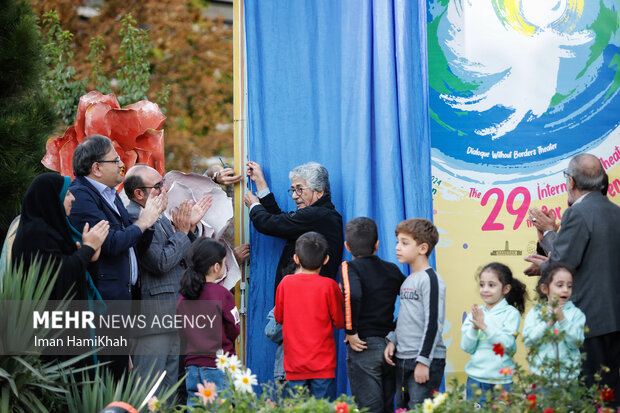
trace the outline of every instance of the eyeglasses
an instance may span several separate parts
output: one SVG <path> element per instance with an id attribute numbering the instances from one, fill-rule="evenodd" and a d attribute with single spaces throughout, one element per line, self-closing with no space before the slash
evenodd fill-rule
<path id="1" fill-rule="evenodd" d="M 98 160 L 94 162 L 103 163 L 116 163 L 116 164 L 118 167 L 121 162 L 121 159 L 119 158 L 117 158 L 113 160 Z"/>
<path id="2" fill-rule="evenodd" d="M 566 172 L 568 171 L 563 171 L 563 174 L 565 178 L 572 178 L 572 176 L 571 175 Z"/>
<path id="3" fill-rule="evenodd" d="M 311 189 L 308 187 L 298 187 L 289 189 L 288 190 L 287 192 L 292 196 L 293 192 L 297 194 L 298 196 L 302 196 L 304 188 L 305 189 Z"/>
<path id="4" fill-rule="evenodd" d="M 165 183 L 165 180 L 161 180 L 163 181 L 158 182 L 152 186 L 142 186 L 139 188 L 146 189 L 161 189 Z"/>

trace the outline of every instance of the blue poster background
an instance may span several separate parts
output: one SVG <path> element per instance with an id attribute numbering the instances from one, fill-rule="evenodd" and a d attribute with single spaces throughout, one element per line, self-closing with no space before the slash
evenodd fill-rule
<path id="1" fill-rule="evenodd" d="M 248 158 L 262 164 L 270 187 L 283 211 L 296 208 L 287 194 L 289 169 L 308 161 L 317 161 L 329 169 L 333 201 L 345 222 L 357 216 L 368 216 L 376 220 L 379 228 L 379 257 L 395 262 L 395 226 L 401 219 L 413 217 L 432 218 L 432 211 L 426 58 L 426 12 L 424 3 L 401 0 L 350 0 L 346 1 L 312 0 L 303 1 L 245 0 L 248 109 Z M 281 240 L 259 234 L 251 227 L 250 239 L 252 251 L 249 284 L 247 364 L 262 382 L 272 380 L 275 346 L 263 335 L 266 315 L 273 305 L 273 286 L 275 269 L 283 244 Z M 337 376 L 338 393 L 346 391 L 345 352 L 340 335 Z"/>

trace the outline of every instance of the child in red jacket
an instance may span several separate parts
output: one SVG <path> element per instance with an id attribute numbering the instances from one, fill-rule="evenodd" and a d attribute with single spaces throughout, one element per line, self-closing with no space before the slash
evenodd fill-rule
<path id="1" fill-rule="evenodd" d="M 281 282 L 276 290 L 275 318 L 278 323 L 282 324 L 284 349 L 284 368 L 289 387 L 293 388 L 299 385 L 308 387 L 311 394 L 318 398 L 326 398 L 335 399 L 335 384 L 336 350 L 333 328 L 343 329 L 343 294 L 334 280 L 319 275 L 321 267 L 328 262 L 327 242 L 324 236 L 315 232 L 308 232 L 299 237 L 296 242 L 294 260 L 301 268 L 299 273 L 287 275 Z"/>

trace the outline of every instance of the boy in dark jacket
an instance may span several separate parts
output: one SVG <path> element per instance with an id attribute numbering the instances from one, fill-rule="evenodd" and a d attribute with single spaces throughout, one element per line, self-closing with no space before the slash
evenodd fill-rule
<path id="1" fill-rule="evenodd" d="M 357 217 L 345 225 L 345 246 L 355 259 L 342 263 L 341 271 L 345 300 L 344 305 L 346 340 L 348 344 L 347 367 L 351 391 L 359 407 L 363 407 L 374 413 L 394 412 L 393 402 L 395 390 L 395 368 L 384 361 L 385 336 L 394 329 L 394 305 L 401 285 L 405 278 L 397 266 L 382 260 L 375 255 L 378 245 L 377 226 L 371 218 Z"/>

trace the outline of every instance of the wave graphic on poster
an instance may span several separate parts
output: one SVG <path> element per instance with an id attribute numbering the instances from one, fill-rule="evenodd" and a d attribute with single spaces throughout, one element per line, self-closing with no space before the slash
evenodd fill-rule
<path id="1" fill-rule="evenodd" d="M 571 33 L 562 33 L 555 27 L 568 18 L 564 17 L 569 9 L 566 1 L 552 2 L 541 0 L 524 0 L 520 11 L 513 4 L 500 8 L 497 2 L 478 1 L 461 2 L 462 8 L 457 8 L 456 3 L 449 3 L 447 17 L 453 28 L 453 36 L 445 44 L 456 58 L 452 65 L 478 79 L 501 75 L 501 80 L 492 80 L 488 90 L 470 97 L 461 97 L 443 94 L 439 96 L 455 109 L 483 112 L 500 105 L 513 111 L 506 119 L 494 125 L 474 131 L 480 135 L 490 135 L 492 139 L 496 139 L 515 129 L 529 112 L 535 117 L 539 117 L 546 112 L 556 91 L 560 58 L 574 58 L 571 47 L 587 44 L 593 40 L 594 34 L 588 30 Z M 533 64 L 543 68 L 534 79 L 531 75 Z M 546 11 L 541 5 L 548 6 Z"/>
<path id="2" fill-rule="evenodd" d="M 617 2 L 609 0 L 429 0 L 428 34 L 431 129 L 434 166 L 449 165 L 464 172 L 475 170 L 498 174 L 523 175 L 539 172 L 572 154 L 592 147 L 609 138 L 618 138 L 620 100 L 618 93 L 620 82 L 620 35 Z"/>

